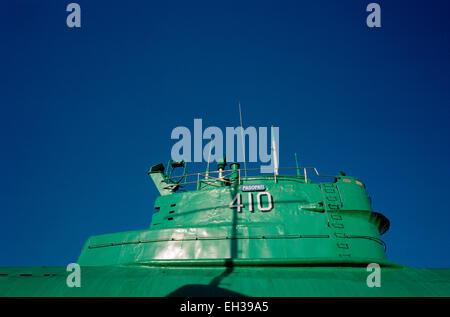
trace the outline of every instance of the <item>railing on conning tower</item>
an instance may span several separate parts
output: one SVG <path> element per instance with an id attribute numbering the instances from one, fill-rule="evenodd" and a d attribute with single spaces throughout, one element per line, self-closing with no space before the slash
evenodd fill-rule
<path id="1" fill-rule="evenodd" d="M 323 175 L 318 172 L 317 168 L 313 167 L 290 167 L 286 168 L 278 168 L 278 174 L 260 173 L 258 175 L 248 176 L 247 172 L 253 173 L 260 170 L 260 168 L 242 169 L 234 169 L 211 171 L 195 173 L 183 175 L 183 181 L 174 184 L 170 184 L 171 180 L 179 179 L 181 176 L 167 177 L 164 180 L 168 183 L 167 189 L 172 189 L 176 187 L 182 191 L 186 185 L 196 185 L 197 190 L 201 189 L 207 186 L 215 186 L 220 187 L 224 184 L 228 185 L 235 184 L 241 185 L 244 180 L 247 181 L 255 179 L 273 179 L 276 183 L 278 178 L 282 178 L 287 177 L 295 179 L 300 179 L 307 183 L 321 183 L 319 182 L 312 181 L 311 177 L 308 177 L 308 171 L 313 171 L 313 175 L 319 177 L 330 178 L 334 181 L 338 176 L 330 175 Z M 297 171 L 297 175 L 279 175 L 283 171 Z M 211 175 L 217 175 L 216 177 Z"/>

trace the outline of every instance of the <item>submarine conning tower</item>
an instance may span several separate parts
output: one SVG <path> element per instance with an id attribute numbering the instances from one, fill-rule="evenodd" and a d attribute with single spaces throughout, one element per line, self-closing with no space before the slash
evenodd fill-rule
<path id="1" fill-rule="evenodd" d="M 370 198 L 362 181 L 341 172 L 337 176 L 321 175 L 316 168 L 298 167 L 289 169 L 277 168 L 273 174 L 248 175 L 257 169 L 241 169 L 238 163 L 227 164 L 225 160 L 217 163 L 217 170 L 201 173 L 187 174 L 185 162 L 169 161 L 166 169 L 162 163 L 151 167 L 148 173 L 159 193 L 154 205 L 155 210 L 149 229 L 92 236 L 88 239 L 78 260 L 79 264 L 89 266 L 135 264 L 171 266 L 176 265 L 328 265 L 361 265 L 374 262 L 383 265 L 389 265 L 385 253 L 385 245 L 380 236 L 389 229 L 389 220 L 381 214 L 372 210 Z M 175 169 L 182 170 L 182 175 L 172 176 Z M 313 182 L 311 175 L 325 180 Z M 290 170 L 295 175 L 282 175 Z"/>

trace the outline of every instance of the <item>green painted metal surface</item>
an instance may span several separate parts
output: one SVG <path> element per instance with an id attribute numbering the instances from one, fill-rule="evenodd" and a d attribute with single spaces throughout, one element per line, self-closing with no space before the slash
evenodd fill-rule
<path id="1" fill-rule="evenodd" d="M 81 288 L 69 288 L 66 284 L 67 273 L 64 268 L 20 268 L 0 269 L 1 274 L 7 271 L 9 276 L 0 276 L 0 295 L 5 296 L 259 296 L 263 297 L 300 296 L 450 296 L 450 269 L 419 269 L 403 267 L 381 267 L 381 288 L 370 288 L 365 284 L 368 273 L 365 267 L 355 267 L 335 266 L 331 267 L 313 266 L 282 266 L 278 267 L 252 266 L 244 266 L 229 268 L 217 266 L 174 266 L 161 267 L 157 266 L 133 265 L 129 266 L 81 267 Z M 20 276 L 20 274 L 32 274 L 28 276 Z"/>
<path id="2" fill-rule="evenodd" d="M 0 296 L 194 296 L 198 295 L 249 296 L 450 296 L 450 270 L 408 268 L 388 261 L 381 235 L 389 229 L 389 220 L 371 209 L 371 201 L 362 182 L 344 174 L 328 178 L 330 182 L 314 182 L 307 176 L 306 169 L 295 168 L 296 175 L 274 175 L 243 177 L 239 165 L 231 163 L 229 171 L 219 170 L 214 178 L 209 172 L 193 182 L 196 190 L 182 191 L 180 177 L 175 183 L 169 179 L 172 173 L 164 175 L 162 163 L 151 168 L 149 173 L 160 195 L 153 204 L 156 210 L 148 229 L 93 236 L 88 239 L 78 259 L 81 269 L 81 288 L 69 288 L 66 283 L 67 273 L 64 268 L 0 268 Z M 381 287 L 369 288 L 365 282 L 369 273 L 365 268 L 370 262 L 381 265 Z"/>

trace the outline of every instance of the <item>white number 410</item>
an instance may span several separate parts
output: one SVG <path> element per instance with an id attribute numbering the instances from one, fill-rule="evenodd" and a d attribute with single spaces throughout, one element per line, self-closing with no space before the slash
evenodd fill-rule
<path id="1" fill-rule="evenodd" d="M 273 206 L 273 199 L 269 192 L 261 192 L 257 194 L 257 206 L 259 211 L 266 212 L 272 210 Z M 237 208 L 237 212 L 242 212 L 242 208 L 246 207 L 242 204 L 242 198 L 241 193 L 238 193 L 228 207 L 233 208 Z M 248 197 L 249 211 L 253 213 L 253 194 L 249 192 Z M 263 206 L 262 201 L 262 196 L 267 196 L 268 204 L 266 207 Z"/>

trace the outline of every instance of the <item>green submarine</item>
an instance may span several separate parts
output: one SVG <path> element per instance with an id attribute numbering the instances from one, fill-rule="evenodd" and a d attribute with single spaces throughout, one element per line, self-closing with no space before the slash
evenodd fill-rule
<path id="1" fill-rule="evenodd" d="M 386 257 L 386 246 L 380 237 L 390 228 L 389 220 L 382 214 L 373 210 L 363 181 L 340 172 L 334 176 L 320 174 L 316 168 L 308 167 L 282 168 L 275 167 L 272 174 L 257 174 L 255 169 L 242 169 L 238 162 L 227 163 L 225 158 L 217 163 L 217 170 L 200 173 L 188 174 L 185 162 L 170 161 L 166 166 L 159 164 L 151 167 L 148 173 L 159 193 L 154 204 L 155 211 L 149 229 L 90 236 L 82 250 L 77 262 L 66 267 L 0 267 L 0 297 L 194 297 L 199 296 L 242 297 L 446 297 L 450 295 L 450 269 L 413 268 L 388 261 Z M 173 176 L 176 169 L 178 176 Z"/>

